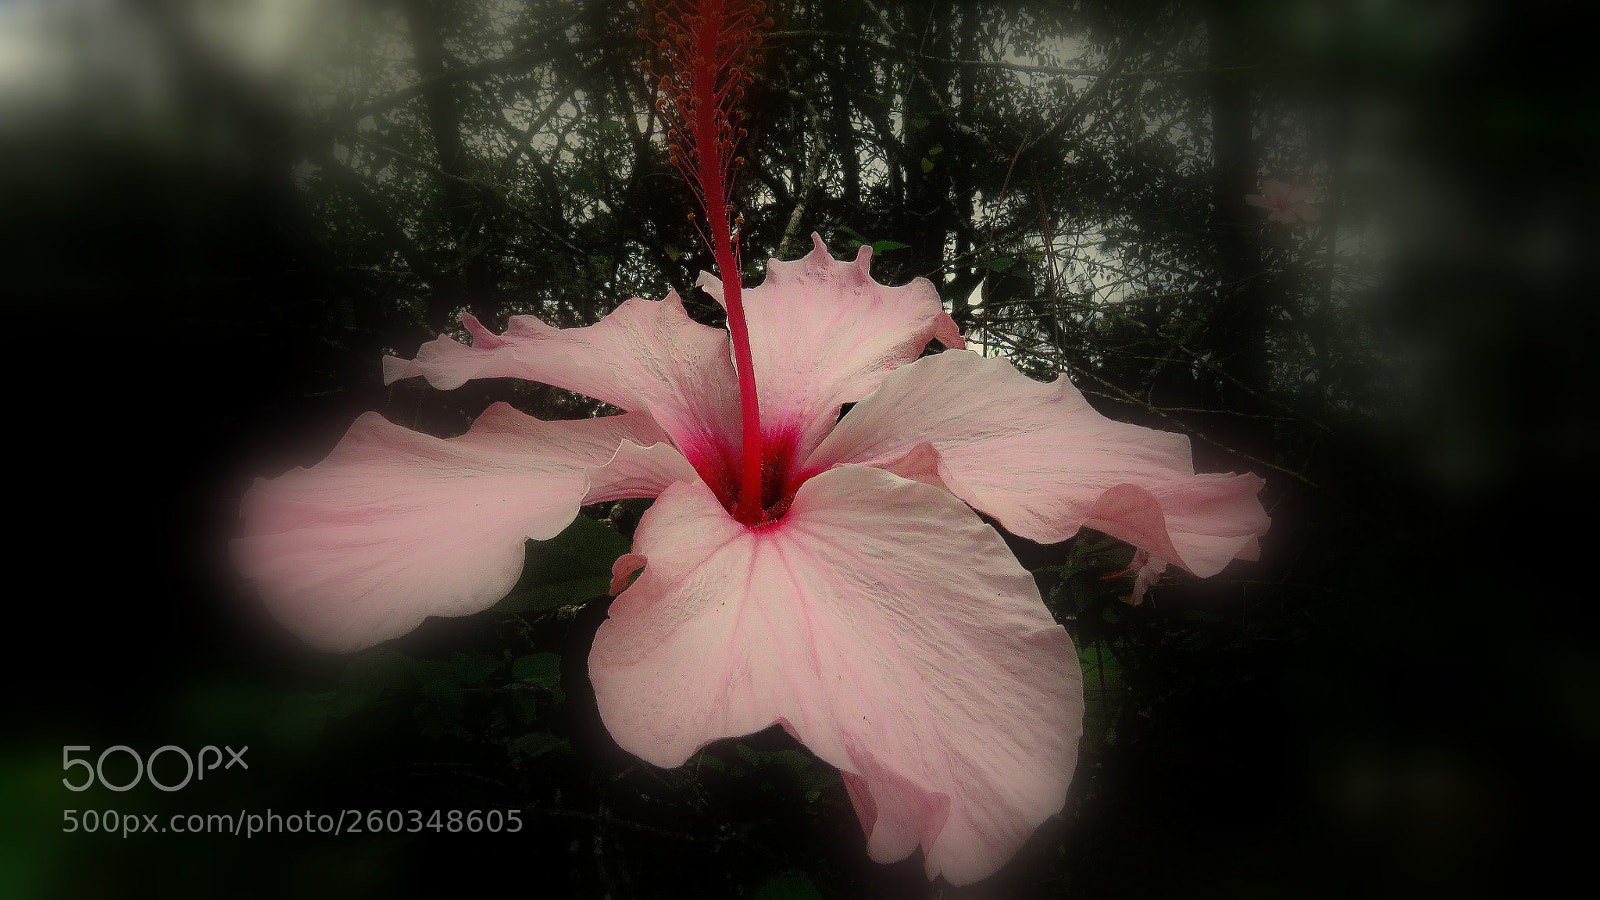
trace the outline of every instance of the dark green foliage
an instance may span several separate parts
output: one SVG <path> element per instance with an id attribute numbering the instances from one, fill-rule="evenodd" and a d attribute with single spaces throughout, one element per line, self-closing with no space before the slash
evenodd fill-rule
<path id="1" fill-rule="evenodd" d="M 628 540 L 607 524 L 581 516 L 560 535 L 550 541 L 529 543 L 523 575 L 510 594 L 496 606 L 499 610 L 512 613 L 544 612 L 566 606 L 579 605 L 608 591 L 611 578 L 611 564 L 630 549 Z"/>

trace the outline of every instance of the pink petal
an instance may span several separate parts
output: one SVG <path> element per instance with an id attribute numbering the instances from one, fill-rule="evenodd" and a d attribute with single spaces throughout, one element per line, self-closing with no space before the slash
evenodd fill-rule
<path id="1" fill-rule="evenodd" d="M 899 457 L 879 463 L 876 467 L 908 479 L 932 485 L 950 491 L 949 486 L 945 484 L 939 476 L 941 457 L 930 442 L 924 441 Z"/>
<path id="2" fill-rule="evenodd" d="M 1275 206 L 1283 204 L 1289 197 L 1294 187 L 1290 183 L 1278 180 L 1270 180 L 1263 183 L 1261 188 L 1262 193 L 1269 204 Z"/>
<path id="3" fill-rule="evenodd" d="M 1011 532 L 1045 544 L 1065 540 L 1087 524 L 1205 577 L 1217 573 L 1233 558 L 1253 558 L 1268 520 L 1256 496 L 1263 482 L 1254 475 L 1194 475 L 1187 437 L 1112 421 L 1098 414 L 1064 377 L 1048 385 L 1028 379 L 1006 362 L 962 351 L 947 351 L 910 364 L 886 379 L 876 393 L 857 404 L 804 465 L 806 474 L 844 463 L 891 467 L 906 477 L 936 478 L 959 498 L 996 518 Z"/>
<path id="4" fill-rule="evenodd" d="M 695 323 L 688 317 L 676 292 L 660 302 L 631 298 L 594 326 L 556 329 L 531 316 L 512 317 L 505 335 L 494 335 L 469 315 L 463 320 L 474 341 L 470 347 L 443 336 L 421 347 L 415 360 L 384 359 L 385 382 L 421 375 L 437 388 L 450 389 L 476 377 L 515 377 L 544 383 L 581 393 L 629 411 L 648 411 L 702 473 L 726 470 L 727 455 L 735 451 L 740 422 L 736 381 L 733 372 L 727 332 Z"/>
<path id="5" fill-rule="evenodd" d="M 463 435 L 448 441 L 409 431 L 371 412 L 360 417 L 323 463 L 256 484 L 243 499 L 244 535 L 232 545 L 241 570 L 256 582 L 271 610 L 312 643 L 334 649 L 354 649 L 404 634 L 430 615 L 465 615 L 486 609 L 510 591 L 522 570 L 525 540 L 551 538 L 570 524 L 586 497 L 649 496 L 695 474 L 648 416 L 638 414 L 565 422 L 543 422 L 496 403 Z"/>
<path id="6" fill-rule="evenodd" d="M 871 468 L 841 467 L 804 483 L 784 519 L 750 529 L 733 520 L 702 483 L 673 485 L 640 522 L 634 550 L 648 561 L 643 573 L 614 603 L 595 640 L 589 665 L 602 716 L 611 734 L 627 750 L 658 766 L 679 766 L 710 741 L 781 724 L 816 754 L 843 771 L 876 861 L 898 860 L 922 846 L 928 872 L 960 885 L 998 870 L 1042 821 L 1062 808 L 1075 759 L 1082 712 L 1081 677 L 1070 639 L 1045 610 L 1034 583 L 993 530 L 947 492 Z"/>
<path id="7" fill-rule="evenodd" d="M 769 260 L 765 282 L 742 292 L 749 327 L 764 433 L 794 436 L 795 460 L 803 459 L 835 422 L 840 405 L 864 398 L 892 371 L 918 358 L 931 339 L 956 348 L 964 343 L 932 284 L 920 278 L 894 288 L 876 282 L 870 274 L 871 246 L 863 245 L 853 263 L 833 259 L 819 236 L 813 235 L 814 248 L 808 256 L 794 261 Z M 723 303 L 723 285 L 710 275 L 703 275 L 699 286 Z"/>
<path id="8" fill-rule="evenodd" d="M 1132 589 L 1130 600 L 1131 605 L 1140 604 L 1148 589 L 1158 581 L 1167 567 L 1167 563 L 1158 557 L 1152 556 L 1148 551 L 1140 550 L 1136 553 L 1130 568 L 1136 571 L 1135 583 Z"/>
<path id="9" fill-rule="evenodd" d="M 621 594 L 630 585 L 633 575 L 645 566 L 647 559 L 638 553 L 627 553 L 615 560 L 612 567 L 612 579 L 608 590 L 613 596 Z"/>

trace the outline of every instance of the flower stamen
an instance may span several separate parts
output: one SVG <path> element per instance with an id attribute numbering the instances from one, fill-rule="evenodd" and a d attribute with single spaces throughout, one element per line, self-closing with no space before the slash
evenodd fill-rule
<path id="1" fill-rule="evenodd" d="M 742 298 L 737 232 L 730 197 L 735 167 L 744 161 L 733 150 L 747 134 L 738 104 L 762 59 L 757 51 L 762 41 L 761 31 L 773 22 L 759 17 L 766 7 L 760 0 L 646 0 L 665 36 L 657 39 L 641 28 L 640 35 L 657 49 L 667 70 L 657 81 L 662 96 L 656 105 L 668 121 L 669 157 L 695 192 L 706 215 L 704 227 L 695 224 L 715 260 L 723 285 L 740 395 L 742 430 L 741 484 L 732 511 L 743 524 L 754 525 L 763 520 L 761 426 L 750 340 Z M 643 67 L 652 77 L 656 75 L 647 60 Z"/>

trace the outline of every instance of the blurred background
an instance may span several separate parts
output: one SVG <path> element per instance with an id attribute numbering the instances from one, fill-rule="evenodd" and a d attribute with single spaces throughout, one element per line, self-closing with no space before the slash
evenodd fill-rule
<path id="1" fill-rule="evenodd" d="M 686 215 L 695 201 L 668 160 L 635 3 L 537 0 L 0 0 L 0 285 L 12 348 L 10 702 L 0 750 L 0 895 L 17 896 L 424 894 L 510 879 L 537 897 L 1283 897 L 1496 896 L 1556 885 L 1590 842 L 1576 813 L 1594 793 L 1600 668 L 1582 585 L 1596 434 L 1589 397 L 1596 98 L 1578 4 L 1312 0 L 1177 2 L 775 1 L 737 175 L 747 285 L 820 234 L 839 257 L 868 242 L 880 282 L 931 279 L 973 347 L 1043 380 L 1067 376 L 1108 416 L 1192 435 L 1199 469 L 1259 473 L 1273 521 L 1261 557 L 1204 582 L 1171 573 L 1134 607 L 1128 548 L 1089 532 L 1059 547 L 1013 543 L 1081 652 L 1091 708 L 1070 803 L 994 880 L 965 891 L 926 882 L 918 861 L 872 865 L 838 775 L 779 733 L 715 744 L 680 771 L 653 770 L 612 745 L 596 716 L 583 661 L 605 609 L 605 577 L 643 507 L 595 507 L 559 540 L 530 548 L 528 575 L 503 605 L 350 659 L 314 655 L 278 632 L 225 564 L 239 496 L 253 479 L 318 461 L 362 410 L 439 435 L 457 434 L 494 399 L 549 418 L 592 414 L 593 402 L 535 385 L 486 382 L 438 393 L 415 380 L 384 388 L 378 363 L 477 316 L 496 330 L 517 313 L 565 326 L 593 323 L 625 298 L 680 291 L 701 321 L 720 325 L 717 306 L 691 287 L 710 260 Z M 235 836 L 63 834 L 65 810 L 129 814 L 520 809 L 521 832 Z M 159 747 L 249 746 L 248 763 L 175 791 L 63 788 L 63 746 L 119 746 L 146 757 Z M 107 758 L 108 781 L 135 777 L 131 753 Z"/>

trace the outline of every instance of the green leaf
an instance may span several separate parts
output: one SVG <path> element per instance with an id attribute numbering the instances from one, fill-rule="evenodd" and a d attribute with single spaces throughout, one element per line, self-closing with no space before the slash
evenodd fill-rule
<path id="1" fill-rule="evenodd" d="M 715 771 L 726 771 L 728 767 L 727 763 L 715 756 L 706 753 L 702 753 L 697 756 L 697 765 L 702 765 Z"/>
<path id="2" fill-rule="evenodd" d="M 474 654 L 462 653 L 454 653 L 446 660 L 436 663 L 429 661 L 425 666 L 438 666 L 431 674 L 451 680 L 464 685 L 475 684 L 484 680 L 502 666 L 502 659 L 494 655 L 479 653 Z"/>
<path id="3" fill-rule="evenodd" d="M 931 159 L 927 157 L 923 157 L 921 160 L 921 168 L 924 173 L 928 173 L 932 171 L 935 165 Z"/>
<path id="4" fill-rule="evenodd" d="M 419 695 L 423 700 L 436 702 L 453 707 L 459 705 L 465 688 L 480 683 L 502 666 L 501 658 L 485 654 L 456 653 L 446 660 L 427 660 L 416 663 L 416 671 L 420 682 Z"/>
<path id="5" fill-rule="evenodd" d="M 528 543 L 523 574 L 518 583 L 496 608 L 509 613 L 541 612 L 560 607 L 580 604 L 608 592 L 612 563 L 630 549 L 628 541 L 604 524 L 580 515 L 563 533 L 548 541 Z"/>
<path id="6" fill-rule="evenodd" d="M 869 244 L 873 247 L 874 252 L 880 252 L 907 248 L 909 245 L 893 240 L 886 240 L 870 241 L 861 234 L 848 226 L 840 225 L 838 229 L 853 238 L 852 247 L 858 247 Z"/>
<path id="7" fill-rule="evenodd" d="M 509 696 L 505 700 L 512 714 L 518 722 L 524 725 L 532 725 L 540 719 L 540 702 L 536 692 L 532 690 L 520 691 L 506 691 Z"/>
<path id="8" fill-rule="evenodd" d="M 277 714 L 269 717 L 262 724 L 262 730 L 270 738 L 286 748 L 301 751 L 309 750 L 321 736 L 330 715 L 338 715 L 337 711 L 331 709 L 331 696 L 300 692 L 285 697 Z"/>
<path id="9" fill-rule="evenodd" d="M 330 711 L 333 716 L 343 718 L 376 699 L 389 690 L 405 690 L 416 684 L 417 674 L 414 661 L 403 653 L 388 649 L 375 649 L 362 654 L 349 662 L 341 674 L 339 690 Z"/>
<path id="10" fill-rule="evenodd" d="M 541 687 L 552 687 L 560 684 L 560 668 L 561 658 L 559 654 L 547 652 L 539 652 L 520 657 L 513 663 L 512 672 L 516 679 Z"/>
<path id="11" fill-rule="evenodd" d="M 564 700 L 564 693 L 561 687 L 561 657 L 557 653 L 542 652 L 522 656 L 513 663 L 512 674 L 519 681 L 534 688 L 547 692 L 558 702 Z"/>
<path id="12" fill-rule="evenodd" d="M 805 875 L 787 875 L 773 878 L 767 881 L 755 894 L 755 900 L 822 900 L 822 895 Z"/>
<path id="13" fill-rule="evenodd" d="M 834 785 L 838 778 L 836 770 L 820 764 L 814 755 L 801 749 L 757 750 L 741 742 L 735 744 L 735 751 L 742 761 L 755 769 L 774 766 L 784 769 L 797 781 L 809 800 L 819 799 L 823 790 Z"/>
<path id="14" fill-rule="evenodd" d="M 512 741 L 510 746 L 516 751 L 532 757 L 536 757 L 552 751 L 570 749 L 569 741 L 544 732 L 535 732 Z"/>
<path id="15" fill-rule="evenodd" d="M 1000 257 L 984 261 L 979 268 L 985 268 L 997 272 L 1005 272 L 1015 264 L 1017 258 L 1011 257 Z"/>

